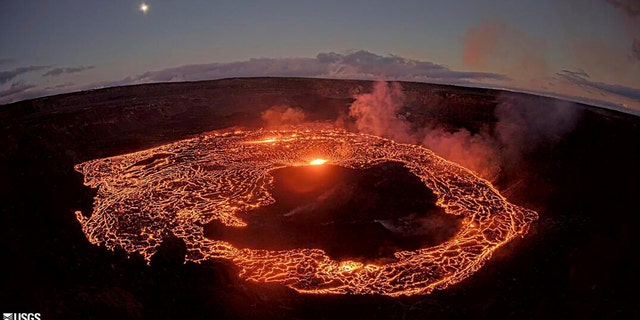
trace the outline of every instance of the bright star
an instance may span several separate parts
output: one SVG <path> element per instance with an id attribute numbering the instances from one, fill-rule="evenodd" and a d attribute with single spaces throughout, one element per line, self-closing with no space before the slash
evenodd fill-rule
<path id="1" fill-rule="evenodd" d="M 140 11 L 141 11 L 146 14 L 149 9 L 149 7 L 146 3 L 142 3 L 140 6 Z"/>

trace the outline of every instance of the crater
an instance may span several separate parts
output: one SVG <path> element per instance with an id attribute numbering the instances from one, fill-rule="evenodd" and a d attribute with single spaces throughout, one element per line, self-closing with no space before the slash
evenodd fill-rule
<path id="1" fill-rule="evenodd" d="M 394 260 L 393 252 L 404 250 L 414 250 L 439 244 L 453 237 L 460 228 L 462 218 L 445 213 L 443 209 L 436 205 L 437 196 L 400 162 L 384 162 L 365 169 L 353 169 L 332 165 L 289 167 L 270 171 L 275 180 L 271 192 L 276 203 L 237 215 L 247 223 L 246 228 L 227 227 L 216 220 L 204 226 L 205 236 L 211 239 L 227 241 L 237 248 L 284 250 L 299 248 L 313 248 L 322 249 L 333 259 L 347 259 L 364 262 L 385 263 Z"/>

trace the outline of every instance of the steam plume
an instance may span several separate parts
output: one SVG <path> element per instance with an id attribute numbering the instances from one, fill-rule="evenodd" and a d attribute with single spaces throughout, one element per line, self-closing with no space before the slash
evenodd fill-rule
<path id="1" fill-rule="evenodd" d="M 361 132 L 389 138 L 401 142 L 415 142 L 415 138 L 410 131 L 410 127 L 408 123 L 398 118 L 398 114 L 403 105 L 405 97 L 401 87 L 399 83 L 394 83 L 389 87 L 386 82 L 380 81 L 374 85 L 374 89 L 372 93 L 361 94 L 357 96 L 350 108 L 350 116 L 354 117 L 356 128 Z"/>
<path id="2" fill-rule="evenodd" d="M 306 118 L 306 114 L 299 108 L 294 108 L 287 106 L 280 105 L 278 106 L 274 106 L 261 113 L 261 118 L 265 123 L 267 127 L 272 127 L 286 125 L 293 125 L 300 124 L 304 122 Z"/>
<path id="3" fill-rule="evenodd" d="M 371 93 L 356 95 L 356 99 L 350 108 L 350 115 L 355 121 L 355 127 L 358 131 L 385 137 L 401 142 L 420 143 L 442 157 L 460 164 L 489 180 L 495 180 L 503 168 L 509 164 L 517 163 L 526 155 L 536 150 L 544 141 L 547 145 L 556 143 L 575 126 L 577 116 L 576 107 L 570 102 L 550 102 L 546 99 L 521 97 L 499 96 L 499 101 L 494 111 L 497 122 L 492 126 L 486 125 L 477 132 L 472 132 L 465 128 L 445 128 L 439 123 L 426 123 L 426 128 L 416 129 L 404 118 L 406 98 L 399 83 L 388 84 L 382 81 L 376 83 Z M 432 105 L 420 106 L 427 109 L 437 107 Z"/>
<path id="4" fill-rule="evenodd" d="M 457 162 L 467 168 L 472 170 L 488 180 L 494 180 L 497 176 L 500 170 L 501 161 L 497 144 L 492 139 L 484 128 L 480 133 L 474 134 L 463 128 L 455 132 L 448 132 L 442 129 L 438 129 L 426 130 L 422 144 L 433 151 L 440 156 L 451 161 Z"/>

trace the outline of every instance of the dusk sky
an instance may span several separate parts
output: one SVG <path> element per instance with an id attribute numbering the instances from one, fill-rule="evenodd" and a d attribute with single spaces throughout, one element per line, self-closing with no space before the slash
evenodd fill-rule
<path id="1" fill-rule="evenodd" d="M 148 0 L 148 11 L 142 12 L 140 1 L 4 0 L 0 6 L 0 104 L 48 95 L 111 86 L 153 82 L 214 79 L 241 76 L 292 76 L 402 80 L 501 88 L 545 94 L 638 113 L 640 109 L 640 0 L 437 1 L 216 1 L 196 0 L 176 1 Z"/>

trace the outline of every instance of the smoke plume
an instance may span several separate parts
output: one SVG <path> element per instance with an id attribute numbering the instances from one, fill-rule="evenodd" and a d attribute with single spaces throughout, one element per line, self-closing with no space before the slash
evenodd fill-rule
<path id="1" fill-rule="evenodd" d="M 546 43 L 544 39 L 536 38 L 508 24 L 503 20 L 495 18 L 485 20 L 468 31 L 463 43 L 463 65 L 479 70 L 499 70 L 504 73 L 515 75 L 525 78 L 535 75 L 545 75 L 548 70 L 548 66 L 545 57 Z"/>
<path id="2" fill-rule="evenodd" d="M 295 125 L 303 123 L 306 119 L 306 114 L 299 108 L 293 108 L 293 107 L 278 105 L 280 106 L 274 106 L 261 113 L 261 118 L 265 123 L 267 127 L 273 127 L 287 125 Z"/>
<path id="3" fill-rule="evenodd" d="M 405 117 L 410 111 L 404 110 L 407 100 L 399 82 L 389 85 L 385 82 L 377 82 L 371 93 L 356 95 L 356 99 L 350 108 L 350 115 L 355 122 L 355 127 L 358 131 L 385 137 L 402 142 L 419 143 L 446 159 L 456 162 L 491 181 L 495 181 L 504 168 L 520 161 L 526 155 L 544 146 L 548 147 L 558 142 L 573 129 L 577 120 L 577 108 L 570 102 L 551 102 L 547 99 L 519 96 L 515 98 L 511 96 L 498 96 L 498 102 L 494 111 L 497 122 L 492 125 L 487 124 L 475 132 L 462 127 L 458 128 L 445 127 L 434 119 L 422 128 L 413 128 L 411 124 Z M 423 105 L 419 107 L 428 109 L 438 107 L 433 105 Z"/>
<path id="4" fill-rule="evenodd" d="M 443 158 L 456 162 L 473 171 L 488 180 L 495 180 L 499 174 L 501 161 L 497 143 L 491 137 L 485 129 L 475 135 L 466 129 L 462 128 L 455 132 L 448 132 L 442 129 L 437 129 L 425 130 L 425 135 L 422 144 Z"/>
<path id="5" fill-rule="evenodd" d="M 511 163 L 520 161 L 523 157 L 540 148 L 544 143 L 548 148 L 557 143 L 569 132 L 573 129 L 577 121 L 577 109 L 574 103 L 557 100 L 551 104 L 545 104 L 539 98 L 518 99 L 501 96 L 500 101 L 495 110 L 495 114 L 499 121 L 495 124 L 495 132 L 502 149 L 502 157 L 509 159 Z"/>
<path id="6" fill-rule="evenodd" d="M 386 82 L 380 81 L 375 83 L 374 88 L 372 93 L 361 94 L 356 96 L 356 99 L 351 106 L 349 114 L 355 119 L 356 128 L 361 132 L 389 138 L 401 142 L 415 142 L 415 137 L 411 134 L 409 123 L 398 118 L 398 115 L 405 99 L 405 96 L 399 83 L 394 83 L 389 87 Z"/>
<path id="7" fill-rule="evenodd" d="M 640 35 L 638 31 L 640 27 L 640 1 L 636 0 L 607 0 L 605 1 L 617 8 L 624 17 L 625 23 L 626 35 L 630 38 L 631 42 L 629 56 L 630 59 L 635 62 L 640 61 Z"/>

